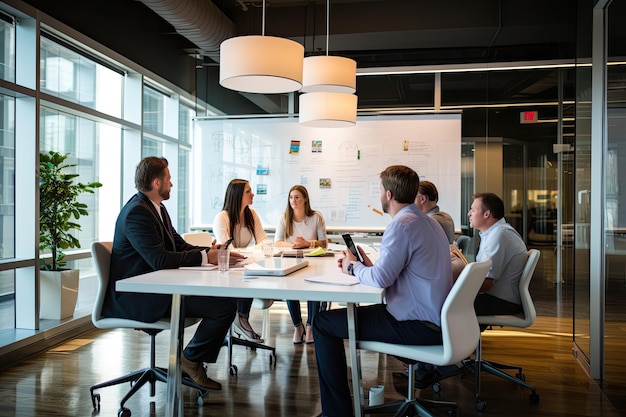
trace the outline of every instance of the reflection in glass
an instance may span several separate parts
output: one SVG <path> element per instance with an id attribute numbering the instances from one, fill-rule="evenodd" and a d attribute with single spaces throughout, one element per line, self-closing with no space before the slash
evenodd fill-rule
<path id="1" fill-rule="evenodd" d="M 45 152 L 51 150 L 70 155 L 66 161 L 69 164 L 77 164 L 73 168 L 75 173 L 79 175 L 79 181 L 84 182 L 101 181 L 98 177 L 98 163 L 99 129 L 105 127 L 94 121 L 47 108 L 42 107 L 40 112 L 41 116 L 40 151 Z M 85 193 L 79 197 L 80 202 L 86 204 L 89 215 L 80 218 L 81 230 L 76 232 L 76 236 L 81 243 L 81 247 L 88 248 L 98 235 L 97 228 L 99 211 L 97 206 L 99 190 L 93 194 Z M 108 138 L 111 144 L 112 138 Z"/>
<path id="2" fill-rule="evenodd" d="M 4 95 L 0 94 L 0 202 L 0 259 L 7 258 L 13 258 L 15 255 L 15 119 L 15 99 Z"/>
<path id="3" fill-rule="evenodd" d="M 42 91 L 55 96 L 116 117 L 121 117 L 122 105 L 122 97 L 123 75 L 94 61 L 74 50 L 60 44 L 47 37 L 41 36 L 40 67 L 41 75 L 40 86 Z"/>
<path id="4" fill-rule="evenodd" d="M 15 27 L 13 23 L 13 19 L 3 14 L 0 14 L 0 78 L 10 82 L 15 82 Z"/>
<path id="5" fill-rule="evenodd" d="M 586 358 L 583 362 L 589 362 L 590 334 L 589 322 L 590 262 L 590 238 L 589 234 L 590 214 L 591 166 L 591 69 L 587 67 L 578 67 L 577 72 L 576 127 L 576 137 L 575 158 L 576 176 L 574 205 L 575 209 L 574 250 L 574 288 L 573 301 L 574 327 L 573 338 L 576 346 L 582 356 Z"/>

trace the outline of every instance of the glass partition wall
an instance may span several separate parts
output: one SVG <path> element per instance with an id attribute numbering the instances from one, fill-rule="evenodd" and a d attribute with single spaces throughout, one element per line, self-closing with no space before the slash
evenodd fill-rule
<path id="1" fill-rule="evenodd" d="M 625 2 L 597 1 L 592 19 L 588 14 L 579 24 L 578 52 L 580 64 L 576 70 L 576 112 L 575 183 L 572 203 L 574 222 L 572 245 L 575 269 L 573 302 L 574 306 L 573 329 L 574 353 L 587 372 L 600 383 L 604 392 L 622 414 L 626 413 L 626 374 L 623 369 L 623 347 L 626 342 L 626 333 L 623 328 L 626 315 L 626 196 L 622 189 L 626 181 L 626 66 L 625 33 L 622 22 L 626 9 Z M 592 24 L 594 37 L 590 36 Z M 586 65 L 591 61 L 593 66 Z"/>
<path id="2" fill-rule="evenodd" d="M 463 115 L 462 191 L 464 196 L 462 212 L 467 213 L 473 192 L 493 192 L 501 196 L 505 204 L 505 217 L 518 231 L 529 247 L 538 248 L 542 253 L 540 264 L 543 285 L 557 303 L 560 314 L 571 314 L 571 310 L 562 311 L 562 289 L 571 281 L 572 265 L 571 248 L 567 249 L 558 231 L 565 229 L 570 230 L 573 222 L 571 206 L 573 177 L 573 161 L 575 72 L 574 68 L 539 68 L 514 70 L 502 69 L 489 71 L 442 73 L 442 109 L 462 109 Z M 460 229 L 472 237 L 472 248 L 476 249 L 479 243 L 477 233 L 469 228 L 465 215 Z M 522 90 L 528 94 L 519 94 L 520 86 Z"/>
<path id="3" fill-rule="evenodd" d="M 626 316 L 626 67 L 623 43 L 624 29 L 619 17 L 623 17 L 626 10 L 624 3 L 613 1 L 608 8 L 607 46 L 608 54 L 608 64 L 606 70 L 606 86 L 607 120 L 604 177 L 604 196 L 605 280 L 605 305 L 603 349 L 604 365 L 602 388 L 619 410 L 626 414 L 626 372 L 624 372 L 624 358 L 623 347 L 626 343 L 626 333 L 623 326 Z"/>

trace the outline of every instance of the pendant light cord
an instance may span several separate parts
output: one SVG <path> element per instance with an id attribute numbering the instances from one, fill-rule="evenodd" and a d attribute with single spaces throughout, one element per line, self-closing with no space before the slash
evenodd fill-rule
<path id="1" fill-rule="evenodd" d="M 265 11 L 266 9 L 265 0 L 263 0 L 263 4 L 262 19 L 262 36 L 265 36 Z"/>
<path id="2" fill-rule="evenodd" d="M 329 19 L 330 9 L 329 11 L 330 0 L 327 0 L 327 6 L 326 15 L 327 13 L 326 20 L 326 36 L 327 34 L 326 41 L 326 56 L 328 56 L 329 46 Z"/>

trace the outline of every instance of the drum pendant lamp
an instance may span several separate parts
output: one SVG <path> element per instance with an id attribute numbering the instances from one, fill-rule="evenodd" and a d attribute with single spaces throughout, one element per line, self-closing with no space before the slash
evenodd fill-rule
<path id="1" fill-rule="evenodd" d="M 302 86 L 304 47 L 295 41 L 279 37 L 265 36 L 265 0 L 263 0 L 263 12 L 262 35 L 253 35 L 236 37 L 225 40 L 220 46 L 220 85 L 229 89 L 242 92 L 271 94 L 286 93 L 299 90 Z"/>
<path id="2" fill-rule="evenodd" d="M 303 85 L 300 90 L 301 94 L 299 98 L 299 123 L 306 126 L 323 127 L 344 127 L 356 125 L 357 101 L 357 96 L 353 94 L 356 89 L 356 62 L 348 58 L 328 55 L 329 31 L 329 0 L 327 0 L 326 41 L 326 56 L 312 56 L 304 58 L 303 77 Z"/>

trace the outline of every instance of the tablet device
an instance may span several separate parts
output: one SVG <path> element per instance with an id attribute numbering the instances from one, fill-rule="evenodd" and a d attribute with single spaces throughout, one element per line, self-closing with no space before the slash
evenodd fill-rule
<path id="1" fill-rule="evenodd" d="M 269 258 L 255 262 L 244 266 L 243 276 L 286 276 L 309 265 L 309 260 L 299 259 L 290 259 L 286 261 L 280 258 Z"/>
<path id="2" fill-rule="evenodd" d="M 361 255 L 353 241 L 350 234 L 345 232 L 342 236 L 346 245 L 348 250 L 356 257 L 359 262 L 363 262 L 363 259 Z"/>

